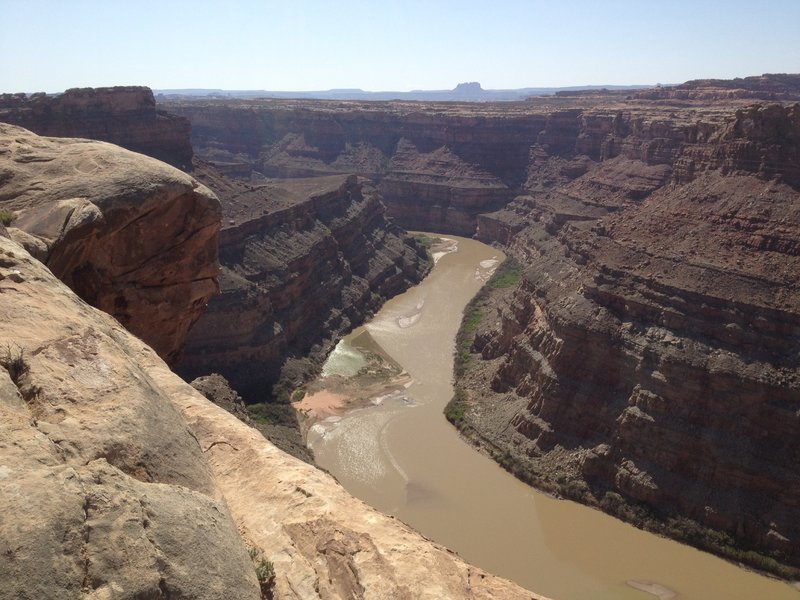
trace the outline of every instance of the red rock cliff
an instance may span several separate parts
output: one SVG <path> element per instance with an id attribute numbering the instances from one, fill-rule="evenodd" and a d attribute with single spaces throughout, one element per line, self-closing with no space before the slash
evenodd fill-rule
<path id="1" fill-rule="evenodd" d="M 476 111 L 474 105 L 453 103 L 390 103 L 261 100 L 255 101 L 215 101 L 164 103 L 165 108 L 192 121 L 192 141 L 198 155 L 230 173 L 249 176 L 253 171 L 272 177 L 303 177 L 353 172 L 376 180 L 388 209 L 388 214 L 408 229 L 421 228 L 467 234 L 473 233 L 477 214 L 499 208 L 511 200 L 513 190 L 524 180 L 531 141 L 543 127 L 545 115 L 532 116 L 524 109 L 493 108 Z"/>
<path id="2" fill-rule="evenodd" d="M 461 384 L 472 391 L 465 420 L 472 433 L 522 476 L 615 512 L 615 494 L 646 508 L 676 536 L 678 519 L 688 517 L 729 537 L 719 545 L 735 543 L 800 566 L 800 361 L 796 349 L 800 323 L 800 178 L 800 105 L 670 108 L 636 105 L 554 115 L 533 148 L 526 193 L 500 212 L 478 217 L 481 237 L 502 240 L 528 268 L 519 287 L 478 335 L 473 349 L 482 355 L 481 368 L 470 371 Z"/>
<path id="3" fill-rule="evenodd" d="M 185 170 L 190 168 L 193 155 L 190 139 L 190 124 L 186 119 L 157 110 L 152 92 L 149 88 L 131 86 L 107 88 L 74 88 L 56 96 L 40 93 L 27 96 L 23 94 L 0 94 L 0 121 L 18 125 L 44 136 L 65 137 L 80 137 L 110 142 L 123 147 L 158 159 Z"/>
<path id="4" fill-rule="evenodd" d="M 176 360 L 189 329 L 203 311 L 209 298 L 217 293 L 220 205 L 213 193 L 186 174 L 159 161 L 106 143 L 79 139 L 41 137 L 23 129 L 0 123 L 0 208 L 16 213 L 11 236 L 20 241 L 87 302 L 115 316 L 121 323 L 152 346 L 167 362 Z"/>

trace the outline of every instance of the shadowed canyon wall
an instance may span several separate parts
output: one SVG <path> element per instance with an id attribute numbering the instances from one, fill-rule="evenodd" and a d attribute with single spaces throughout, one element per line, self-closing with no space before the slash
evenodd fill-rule
<path id="1" fill-rule="evenodd" d="M 339 337 L 360 323 L 387 299 L 419 281 L 429 268 L 425 250 L 398 228 L 386 220 L 385 209 L 375 188 L 354 176 L 331 176 L 318 178 L 276 181 L 259 186 L 239 185 L 229 181 L 225 193 L 223 228 L 220 235 L 221 295 L 210 302 L 209 307 L 188 338 L 184 356 L 177 369 L 189 378 L 215 371 L 222 373 L 249 402 L 268 399 L 273 385 L 283 377 L 283 392 L 301 384 L 313 360 L 321 360 Z M 206 164 L 195 171 L 213 187 L 222 176 Z"/>
<path id="2" fill-rule="evenodd" d="M 544 125 L 544 114 L 537 118 L 501 108 L 475 113 L 469 104 L 378 103 L 307 101 L 166 102 L 165 108 L 192 121 L 192 142 L 199 157 L 213 162 L 225 172 L 248 177 L 254 171 L 268 177 L 303 177 L 352 172 L 375 180 L 392 217 L 402 226 L 463 234 L 473 233 L 477 214 L 498 209 L 511 199 L 513 191 L 525 178 L 530 142 Z"/>
<path id="3" fill-rule="evenodd" d="M 0 94 L 0 122 L 18 125 L 43 136 L 86 138 L 110 142 L 136 152 L 150 156 L 184 170 L 190 169 L 193 153 L 190 138 L 191 127 L 188 120 L 157 109 L 152 92 L 148 87 L 128 86 L 107 88 L 74 88 L 56 96 L 43 94 Z"/>

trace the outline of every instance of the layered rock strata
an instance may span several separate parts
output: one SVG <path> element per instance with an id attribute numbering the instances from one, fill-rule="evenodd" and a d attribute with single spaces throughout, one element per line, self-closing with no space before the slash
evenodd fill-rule
<path id="1" fill-rule="evenodd" d="M 402 227 L 466 234 L 473 233 L 477 214 L 499 208 L 512 198 L 512 192 L 524 178 L 531 139 L 543 128 L 545 115 L 530 116 L 525 110 L 487 109 L 477 110 L 470 104 L 379 103 L 318 101 L 255 101 L 164 102 L 164 108 L 192 121 L 192 141 L 198 156 L 213 163 L 229 174 L 248 177 L 255 172 L 268 177 L 304 177 L 353 172 L 375 180 L 392 215 Z"/>
<path id="2" fill-rule="evenodd" d="M 191 378 L 213 371 L 223 374 L 248 402 L 270 399 L 272 386 L 281 379 L 297 386 L 309 368 L 306 356 L 324 357 L 337 337 L 361 322 L 387 299 L 419 281 L 429 266 L 424 250 L 386 219 L 384 207 L 377 192 L 368 183 L 352 175 L 270 182 L 255 186 L 239 184 L 220 176 L 214 169 L 203 167 L 197 171 L 224 196 L 224 223 L 220 238 L 221 295 L 210 302 L 209 308 L 190 335 L 178 371 Z"/>
<path id="3" fill-rule="evenodd" d="M 151 156 L 186 171 L 190 168 L 193 154 L 190 138 L 190 124 L 186 119 L 157 109 L 152 91 L 146 87 L 129 86 L 105 88 L 75 88 L 58 95 L 36 94 L 0 94 L 0 121 L 21 126 L 43 136 L 64 137 L 80 137 L 110 142 L 130 150 Z"/>
<path id="4" fill-rule="evenodd" d="M 128 329 L 151 345 L 162 357 L 171 362 L 178 356 L 187 332 L 206 307 L 209 298 L 218 292 L 218 238 L 221 215 L 219 203 L 213 193 L 189 176 L 161 162 L 106 143 L 77 139 L 41 137 L 21 128 L 0 123 L 0 207 L 17 215 L 10 232 L 87 302 L 115 316 Z"/>
<path id="5" fill-rule="evenodd" d="M 274 598 L 366 598 L 539 599 L 534 594 L 464 563 L 454 554 L 349 496 L 331 477 L 280 452 L 254 430 L 210 402 L 172 373 L 157 355 L 108 316 L 85 304 L 21 247 L 6 237 L 0 237 L 0 380 L 0 507 L 6 517 L 0 520 L 0 596 L 11 598 L 262 598 L 247 548 L 275 563 Z"/>
<path id="6" fill-rule="evenodd" d="M 645 507 L 664 523 L 684 516 L 727 535 L 716 549 L 734 543 L 800 566 L 800 359 L 796 351 L 800 325 L 800 253 L 796 242 L 800 237 L 800 105 L 766 105 L 722 112 L 718 107 L 697 121 L 698 109 L 643 116 L 641 109 L 582 111 L 569 128 L 559 116 L 555 130 L 545 129 L 534 147 L 526 192 L 503 210 L 480 218 L 480 236 L 503 241 L 528 268 L 519 286 L 477 335 L 473 349 L 483 358 L 460 384 L 472 393 L 466 405 L 465 425 L 477 440 L 524 477 L 614 511 L 617 497 Z"/>

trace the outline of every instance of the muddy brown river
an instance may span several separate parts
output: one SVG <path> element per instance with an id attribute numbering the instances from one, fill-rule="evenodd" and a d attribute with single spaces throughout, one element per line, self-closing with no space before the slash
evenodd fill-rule
<path id="1" fill-rule="evenodd" d="M 600 512 L 570 501 L 553 499 L 522 484 L 463 441 L 441 413 L 451 396 L 454 341 L 464 307 L 504 256 L 497 250 L 472 240 L 443 235 L 451 241 L 430 275 L 418 286 L 388 302 L 369 323 L 342 340 L 326 364 L 325 376 L 350 376 L 366 365 L 365 352 L 383 353 L 405 371 L 395 388 L 375 395 L 362 407 L 315 423 L 307 437 L 318 464 L 331 472 L 350 492 L 380 510 L 405 521 L 430 538 L 449 547 L 470 562 L 556 600 L 645 600 L 657 597 L 702 600 L 800 599 L 800 593 L 788 584 L 749 571 L 700 551 L 634 528 Z"/>

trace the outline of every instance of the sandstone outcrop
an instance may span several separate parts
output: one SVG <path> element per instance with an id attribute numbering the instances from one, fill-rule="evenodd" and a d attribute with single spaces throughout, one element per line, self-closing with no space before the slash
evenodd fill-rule
<path id="1" fill-rule="evenodd" d="M 17 125 L 43 136 L 88 138 L 109 142 L 158 159 L 184 170 L 190 169 L 193 153 L 190 138 L 190 125 L 187 119 L 157 109 L 152 91 L 148 87 L 129 86 L 104 88 L 75 88 L 58 95 L 36 94 L 0 94 L 0 121 Z"/>
<path id="2" fill-rule="evenodd" d="M 122 328 L 114 319 L 85 304 L 15 242 L 0 236 L 0 364 L 0 509 L 0 596 L 11 598 L 261 598 L 248 546 L 275 563 L 275 598 L 430 598 L 475 599 L 540 597 L 464 563 L 454 554 L 349 496 L 330 476 L 279 451 L 254 430 L 210 402 L 172 373 L 153 351 Z"/>
<path id="3" fill-rule="evenodd" d="M 246 185 L 221 177 L 217 171 L 198 166 L 197 173 L 223 196 L 224 224 L 220 235 L 221 295 L 210 302 L 209 308 L 188 337 L 185 354 L 178 366 L 179 372 L 190 379 L 216 370 L 249 402 L 269 399 L 272 386 L 281 379 L 291 385 L 299 384 L 308 368 L 306 356 L 324 356 L 338 336 L 360 323 L 385 300 L 419 281 L 429 266 L 423 249 L 385 218 L 385 209 L 373 187 L 354 176 L 334 176 Z"/>
<path id="4" fill-rule="evenodd" d="M 11 233 L 87 302 L 115 316 L 125 326 L 148 343 L 169 362 L 176 360 L 188 331 L 205 308 L 209 298 L 218 292 L 218 238 L 221 214 L 217 197 L 193 178 L 161 162 L 107 143 L 76 139 L 41 137 L 16 126 L 0 124 L 0 207 L 16 214 Z"/>
<path id="5" fill-rule="evenodd" d="M 198 441 L 170 400 L 170 393 L 159 380 L 177 380 L 147 346 L 126 332 L 114 319 L 88 306 L 9 238 L 0 238 L 0 363 L 0 429 L 0 503 L 4 517 L 0 522 L 0 596 L 7 598 L 113 598 L 174 597 L 206 598 L 235 597 L 260 598 L 254 570 Z"/>

